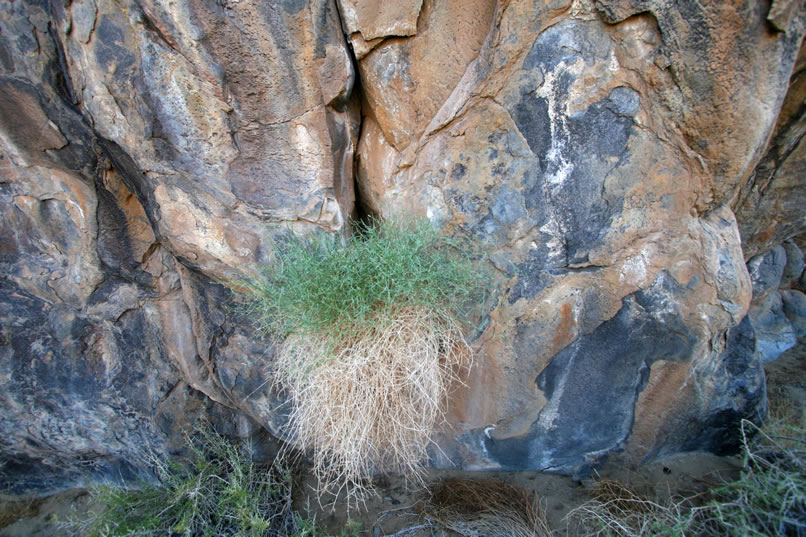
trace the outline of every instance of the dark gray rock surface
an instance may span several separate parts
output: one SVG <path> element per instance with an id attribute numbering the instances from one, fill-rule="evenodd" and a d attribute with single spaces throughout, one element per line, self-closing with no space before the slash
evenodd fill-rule
<path id="1" fill-rule="evenodd" d="M 784 313 L 791 325 L 793 332 L 798 339 L 806 335 L 806 294 L 797 290 L 781 290 L 782 304 L 782 308 Z"/>
<path id="2" fill-rule="evenodd" d="M 794 286 L 798 286 L 798 281 L 806 268 L 806 262 L 804 262 L 804 254 L 794 241 L 790 240 L 783 243 L 786 254 L 787 262 L 782 277 L 782 281 L 780 287 L 785 288 L 789 288 Z"/>

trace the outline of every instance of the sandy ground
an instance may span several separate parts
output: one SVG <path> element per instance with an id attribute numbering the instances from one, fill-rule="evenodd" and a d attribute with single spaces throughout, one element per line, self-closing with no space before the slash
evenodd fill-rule
<path id="1" fill-rule="evenodd" d="M 0 529 L 0 537 L 68 537 L 69 533 L 59 527 L 59 521 L 66 521 L 68 517 L 85 511 L 89 505 L 89 495 L 83 489 L 71 489 L 43 499 L 12 499 L 6 496 L 0 496 L 0 525 L 6 526 Z M 13 520 L 16 514 L 17 519 Z"/>
<path id="2" fill-rule="evenodd" d="M 378 493 L 369 498 L 364 509 L 353 509 L 347 512 L 343 504 L 336 503 L 335 509 L 320 506 L 310 488 L 315 484 L 312 479 L 305 480 L 309 492 L 298 493 L 297 503 L 304 511 L 306 504 L 309 516 L 313 516 L 323 528 L 336 535 L 349 519 L 361 525 L 362 535 L 372 536 L 427 537 L 444 535 L 435 529 L 426 527 L 408 532 L 403 530 L 423 525 L 418 513 L 428 496 L 427 491 L 407 488 L 403 479 L 388 477 L 377 483 Z M 705 453 L 691 453 L 661 459 L 634 471 L 616 466 L 605 466 L 598 471 L 598 478 L 614 479 L 660 495 L 690 496 L 738 475 L 739 459 L 732 457 L 719 457 Z M 447 478 L 471 478 L 477 480 L 499 480 L 525 489 L 539 498 L 550 527 L 558 537 L 569 535 L 564 518 L 570 510 L 590 499 L 589 488 L 595 481 L 577 482 L 569 477 L 535 472 L 505 472 L 475 473 L 455 471 L 431 471 L 427 477 L 432 484 Z"/>
<path id="3" fill-rule="evenodd" d="M 423 490 L 412 490 L 401 478 L 385 477 L 376 481 L 377 493 L 368 498 L 363 508 L 347 511 L 343 504 L 337 503 L 334 508 L 321 506 L 312 491 L 313 479 L 307 475 L 296 489 L 295 501 L 297 510 L 315 518 L 319 526 L 336 536 L 349 520 L 360 524 L 360 536 L 439 537 L 445 535 L 438 530 L 424 526 L 418 514 L 428 494 Z M 718 457 L 704 452 L 678 455 L 653 462 L 636 471 L 608 465 L 599 470 L 599 477 L 617 480 L 645 490 L 653 490 L 660 495 L 689 496 L 738 475 L 739 460 L 734 457 Z M 58 522 L 93 507 L 85 490 L 74 489 L 43 499 L 23 499 L 0 496 L 0 537 L 72 537 L 58 526 Z M 578 482 L 568 477 L 532 472 L 473 473 L 454 471 L 430 471 L 427 480 L 432 483 L 447 478 L 497 479 L 533 492 L 540 500 L 550 527 L 558 537 L 571 537 L 563 520 L 569 511 L 589 499 L 589 488 L 593 482 Z M 800 344 L 766 367 L 770 398 L 777 404 L 806 406 L 806 340 L 802 340 Z"/>

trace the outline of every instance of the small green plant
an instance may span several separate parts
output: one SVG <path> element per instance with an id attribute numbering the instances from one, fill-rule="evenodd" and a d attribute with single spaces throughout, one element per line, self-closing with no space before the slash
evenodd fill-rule
<path id="1" fill-rule="evenodd" d="M 594 499 L 570 512 L 567 519 L 587 536 L 615 536 L 713 537 L 734 536 L 749 537 L 806 535 L 806 429 L 802 412 L 775 416 L 761 429 L 750 421 L 742 421 L 743 463 L 740 478 L 710 491 L 710 500 L 699 499 L 700 506 L 693 499 L 657 501 L 645 498 L 621 484 L 606 481 L 599 484 L 594 492 Z"/>
<path id="2" fill-rule="evenodd" d="M 753 537 L 760 537 L 769 535 L 796 536 L 806 535 L 806 431 L 802 423 L 798 426 L 791 423 L 778 423 L 776 427 L 759 428 L 751 422 L 745 421 L 741 424 L 745 447 L 742 472 L 738 480 L 728 483 L 714 491 L 718 499 L 707 506 L 706 512 L 713 523 L 727 533 Z M 758 435 L 752 440 L 746 440 L 750 431 Z"/>
<path id="3" fill-rule="evenodd" d="M 399 471 L 418 478 L 434 428 L 443 419 L 442 404 L 459 368 L 469 365 L 471 353 L 462 331 L 472 308 L 477 307 L 487 287 L 487 276 L 456 241 L 438 234 L 426 220 L 406 225 L 375 221 L 365 225 L 357 224 L 353 237 L 345 240 L 331 236 L 291 237 L 277 249 L 275 260 L 263 269 L 261 276 L 247 285 L 250 296 L 248 311 L 254 313 L 262 330 L 272 335 L 281 344 L 275 362 L 275 387 L 285 392 L 293 405 L 289 419 L 289 437 L 312 457 L 321 492 L 347 490 L 349 494 L 363 490 L 362 482 L 375 472 Z"/>
<path id="4" fill-rule="evenodd" d="M 142 483 L 135 487 L 101 485 L 90 488 L 91 502 L 99 507 L 77 515 L 61 526 L 82 537 L 324 537 L 313 520 L 307 519 L 292 509 L 292 480 L 290 471 L 281 465 L 261 466 L 253 464 L 248 448 L 234 444 L 205 426 L 188 438 L 189 456 L 177 461 L 166 460 L 156 456 L 150 460 L 157 479 L 156 483 Z M 356 537 L 355 529 L 347 526 L 338 537 Z"/>
<path id="5" fill-rule="evenodd" d="M 189 438 L 190 456 L 181 462 L 164 460 L 156 456 L 151 460 L 157 483 L 142 483 L 132 489 L 105 485 L 93 487 L 90 491 L 93 501 L 101 507 L 71 521 L 67 526 L 87 537 L 132 537 L 136 536 L 185 537 L 216 537 L 222 535 L 237 537 L 284 537 L 296 531 L 296 519 L 291 509 L 290 497 L 291 485 L 289 472 L 283 468 L 266 468 L 255 466 L 246 450 L 206 428 Z"/>
<path id="6" fill-rule="evenodd" d="M 459 242 L 439 234 L 426 219 L 408 224 L 373 221 L 367 224 L 355 223 L 353 236 L 345 241 L 342 237 L 321 234 L 304 237 L 290 236 L 278 249 L 274 260 L 262 269 L 260 278 L 254 279 L 249 287 L 252 298 L 250 311 L 257 314 L 262 329 L 282 338 L 291 334 L 302 336 L 327 334 L 333 343 L 352 339 L 393 320 L 400 309 L 406 307 L 430 309 L 436 315 L 464 321 L 473 302 L 483 296 L 485 277 L 478 265 L 471 260 Z"/>

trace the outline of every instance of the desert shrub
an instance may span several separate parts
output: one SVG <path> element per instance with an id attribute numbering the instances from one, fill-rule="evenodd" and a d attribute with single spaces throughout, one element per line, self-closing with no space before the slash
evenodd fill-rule
<path id="1" fill-rule="evenodd" d="M 802 413 L 788 413 L 783 416 L 773 416 L 762 430 L 750 421 L 742 421 L 743 461 L 739 479 L 713 489 L 707 497 L 683 499 L 651 500 L 620 484 L 608 481 L 599 483 L 594 490 L 593 499 L 570 512 L 567 519 L 581 534 L 595 536 L 703 536 L 708 537 L 737 536 L 758 537 L 774 535 L 799 537 L 806 535 L 806 432 Z"/>
<path id="2" fill-rule="evenodd" d="M 571 511 L 567 516 L 567 521 L 573 529 L 572 534 L 600 537 L 676 536 L 682 537 L 702 535 L 701 530 L 690 516 L 689 500 L 663 499 L 652 499 L 619 482 L 608 480 L 600 480 L 591 491 L 592 499 Z"/>
<path id="3" fill-rule="evenodd" d="M 289 437 L 312 457 L 320 491 L 361 493 L 363 480 L 375 472 L 403 472 L 417 479 L 435 426 L 443 419 L 442 405 L 458 369 L 469 364 L 471 353 L 463 333 L 463 323 L 468 323 L 470 310 L 482 297 L 488 283 L 484 272 L 469 257 L 459 243 L 437 233 L 427 221 L 404 225 L 385 222 L 356 225 L 356 233 L 348 240 L 331 236 L 291 237 L 278 248 L 276 256 L 246 288 L 250 296 L 248 309 L 258 320 L 260 327 L 281 343 L 275 362 L 275 387 L 285 392 L 290 400 Z"/>
<path id="4" fill-rule="evenodd" d="M 477 537 L 482 536 L 499 537 L 547 537 L 553 534 L 548 528 L 545 516 L 536 499 L 524 490 L 497 480 L 476 481 L 465 479 L 447 479 L 431 489 L 431 495 L 423 510 L 423 517 L 434 526 L 449 530 L 463 537 Z"/>
<path id="5" fill-rule="evenodd" d="M 251 296 L 250 311 L 257 314 L 261 328 L 281 338 L 291 334 L 302 336 L 327 334 L 333 343 L 351 339 L 394 318 L 400 307 L 415 307 L 424 308 L 453 319 L 466 320 L 470 301 L 480 298 L 485 278 L 478 265 L 472 262 L 461 243 L 441 235 L 425 219 L 407 224 L 373 221 L 367 224 L 356 223 L 354 235 L 349 240 L 334 235 L 314 234 L 306 237 L 288 236 L 278 247 L 274 260 L 263 267 L 260 278 L 253 280 L 249 286 Z"/>
<path id="6" fill-rule="evenodd" d="M 90 537 L 132 537 L 136 536 L 183 537 L 215 537 L 225 535 L 232 537 L 287 537 L 299 532 L 301 519 L 291 510 L 291 480 L 289 472 L 281 467 L 260 467 L 253 463 L 247 450 L 230 442 L 206 427 L 188 439 L 190 456 L 174 462 L 154 456 L 151 461 L 157 480 L 153 483 L 140 483 L 133 487 L 103 485 L 93 487 L 89 492 L 99 508 L 77 516 L 65 525 L 80 535 Z"/>
<path id="7" fill-rule="evenodd" d="M 712 526 L 722 529 L 722 533 L 756 537 L 772 535 L 789 536 L 806 536 L 806 433 L 802 423 L 778 422 L 761 430 L 750 422 L 745 421 L 742 425 L 745 448 L 743 452 L 743 468 L 739 479 L 714 490 L 717 497 L 704 511 Z M 758 434 L 753 440 L 746 439 L 750 432 Z"/>
<path id="8" fill-rule="evenodd" d="M 284 387 L 292 403 L 289 419 L 292 435 L 296 443 L 313 453 L 314 474 L 319 478 L 321 492 L 335 492 L 345 486 L 351 487 L 349 491 L 360 492 L 362 480 L 377 471 L 402 472 L 413 479 L 418 479 L 434 427 L 442 420 L 442 402 L 452 382 L 456 380 L 455 369 L 468 359 L 469 353 L 459 328 L 421 308 L 405 308 L 376 328 L 369 329 L 347 344 L 330 351 L 326 337 L 292 335 L 287 339 L 277 360 L 277 381 Z M 312 368 L 298 368 L 299 361 L 320 364 Z"/>

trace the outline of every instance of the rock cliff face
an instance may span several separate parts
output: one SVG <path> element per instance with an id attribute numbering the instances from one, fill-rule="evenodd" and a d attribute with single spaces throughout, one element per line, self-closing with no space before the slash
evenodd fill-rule
<path id="1" fill-rule="evenodd" d="M 735 422 L 764 414 L 764 376 L 759 364 L 802 334 L 806 312 L 802 251 L 790 239 L 806 232 L 806 104 L 805 8 L 800 1 L 679 3 L 666 0 L 414 1 L 331 0 L 17 1 L 0 3 L 0 400 L 0 445 L 6 478 L 20 489 L 54 489 L 91 477 L 136 474 L 146 453 L 176 448 L 182 428 L 203 414 L 245 436 L 264 428 L 279 434 L 283 425 L 282 398 L 270 390 L 273 347 L 229 306 L 235 299 L 222 282 L 253 273 L 284 233 L 315 228 L 345 234 L 351 216 L 425 217 L 445 232 L 474 239 L 489 258 L 499 285 L 475 340 L 477 363 L 455 394 L 431 464 L 476 469 L 537 469 L 580 474 L 610 455 L 634 464 L 671 451 L 731 448 Z"/>

